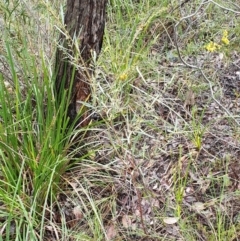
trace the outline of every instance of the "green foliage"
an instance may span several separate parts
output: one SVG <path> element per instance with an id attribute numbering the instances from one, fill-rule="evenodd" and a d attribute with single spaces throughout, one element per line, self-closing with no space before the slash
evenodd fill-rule
<path id="1" fill-rule="evenodd" d="M 23 83 L 18 79 L 12 51 L 8 43 L 6 43 L 7 53 L 8 53 L 7 60 L 11 70 L 12 79 L 14 83 L 14 88 L 9 92 L 5 85 L 7 83 L 2 76 L 0 84 L 0 92 L 1 110 L 0 114 L 1 122 L 1 134 L 0 138 L 1 154 L 1 192 L 0 199 L 6 203 L 5 211 L 14 216 L 14 220 L 22 219 L 21 212 L 30 212 L 37 222 L 37 216 L 44 217 L 47 200 L 55 196 L 62 175 L 67 169 L 68 163 L 71 158 L 68 154 L 70 134 L 73 128 L 68 128 L 68 120 L 66 114 L 66 110 L 68 105 L 66 93 L 62 92 L 62 100 L 58 108 L 55 104 L 53 85 L 54 82 L 49 73 L 43 59 L 42 60 L 42 71 L 41 80 L 37 73 L 29 72 L 26 67 L 29 62 L 33 61 L 32 57 L 26 53 L 22 60 L 23 68 L 26 72 L 24 76 Z M 21 223 L 29 221 L 27 219 Z M 36 227 L 36 222 L 32 224 Z M 28 76 L 34 76 L 29 78 Z"/>
<path id="2" fill-rule="evenodd" d="M 35 39 L 30 42 L 26 40 L 33 34 L 35 30 L 28 27 L 29 32 L 22 32 L 26 26 L 30 23 L 27 14 L 24 13 L 24 6 L 16 1 L 11 4 L 10 3 L 2 4 L 1 9 L 5 14 L 5 28 L 2 46 L 5 47 L 4 55 L 5 72 L 0 75 L 0 101 L 1 105 L 0 112 L 0 202 L 4 204 L 1 208 L 0 215 L 5 221 L 6 228 L 4 232 L 4 240 L 11 240 L 11 237 L 18 236 L 18 240 L 38 240 L 37 236 L 43 237 L 43 226 L 47 213 L 49 213 L 48 205 L 55 200 L 57 192 L 60 187 L 62 174 L 66 172 L 69 162 L 74 156 L 69 150 L 74 128 L 68 125 L 67 109 L 70 97 L 66 95 L 66 91 L 62 90 L 60 103 L 56 106 L 54 88 L 54 76 L 51 72 L 51 68 L 45 54 L 41 49 L 37 49 Z M 39 227 L 39 233 L 36 231 Z M 35 51 L 39 51 L 37 55 Z"/>

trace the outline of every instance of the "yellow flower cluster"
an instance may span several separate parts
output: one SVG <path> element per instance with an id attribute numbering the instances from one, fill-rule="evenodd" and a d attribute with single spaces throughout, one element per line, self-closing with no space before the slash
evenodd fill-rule
<path id="1" fill-rule="evenodd" d="M 228 34 L 227 30 L 224 30 L 222 39 L 221 40 L 224 44 L 228 45 L 229 43 Z"/>
<path id="2" fill-rule="evenodd" d="M 212 41 L 210 42 L 209 43 L 205 45 L 205 49 L 210 52 L 214 52 L 216 50 L 221 48 L 221 45 L 218 44 Z M 224 29 L 222 38 L 221 40 L 223 44 L 228 45 L 230 41 L 229 41 L 228 37 L 228 33 L 226 29 L 225 31 Z"/>
<path id="3" fill-rule="evenodd" d="M 209 43 L 205 46 L 206 50 L 210 52 L 214 52 L 215 50 L 220 49 L 221 46 L 216 43 L 215 43 L 211 41 L 210 43 Z"/>
<path id="4" fill-rule="evenodd" d="M 126 75 L 128 74 L 124 73 L 120 75 L 119 78 L 122 82 L 123 81 L 126 80 L 128 76 Z"/>

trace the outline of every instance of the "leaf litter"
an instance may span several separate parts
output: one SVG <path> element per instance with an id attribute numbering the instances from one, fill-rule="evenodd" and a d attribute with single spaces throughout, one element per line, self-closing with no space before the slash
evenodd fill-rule
<path id="1" fill-rule="evenodd" d="M 240 62 L 239 54 L 236 50 L 228 54 L 228 59 L 221 53 L 203 53 L 186 57 L 187 62 L 193 65 L 197 64 L 205 68 L 205 74 L 211 78 L 214 94 L 221 106 L 214 101 L 209 84 L 198 71 L 187 69 L 177 56 L 175 49 L 168 37 L 169 33 L 165 33 L 150 51 L 149 61 L 154 61 L 155 65 L 150 73 L 144 78 L 139 74 L 131 86 L 130 100 L 126 108 L 126 113 L 119 113 L 124 116 L 114 121 L 108 119 L 87 137 L 86 141 L 98 144 L 98 149 L 93 157 L 91 167 L 83 161 L 79 166 L 65 176 L 70 185 L 65 188 L 67 194 L 59 194 L 58 204 L 53 207 L 52 222 L 45 225 L 46 232 L 52 240 L 61 240 L 58 228 L 65 224 L 67 228 L 76 232 L 80 231 L 91 237 L 88 219 L 101 212 L 102 228 L 105 228 L 105 240 L 186 240 L 190 233 L 193 240 L 213 240 L 212 233 L 216 232 L 220 222 L 219 218 L 223 219 L 222 227 L 225 233 L 229 233 L 229 240 L 240 240 L 240 168 L 239 164 L 240 156 L 240 139 L 239 126 L 232 119 L 233 116 L 239 124 L 240 120 Z M 184 36 L 187 40 L 192 31 L 198 32 L 191 23 Z M 110 76 L 108 86 L 116 81 Z M 228 116 L 222 107 L 226 109 L 232 116 Z M 184 40 L 178 44 L 184 48 Z M 105 83 L 99 81 L 103 89 Z M 110 108 L 109 113 L 116 111 Z M 153 28 L 157 29 L 157 23 Z M 230 234 L 233 227 L 234 232 Z"/>

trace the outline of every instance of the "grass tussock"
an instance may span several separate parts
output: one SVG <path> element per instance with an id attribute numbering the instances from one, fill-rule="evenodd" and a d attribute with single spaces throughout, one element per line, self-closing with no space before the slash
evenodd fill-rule
<path id="1" fill-rule="evenodd" d="M 64 1 L 0 1 L 1 25 L 0 58 L 0 240 L 116 240 L 233 240 L 240 240 L 239 194 L 239 161 L 240 155 L 239 144 L 239 95 L 240 91 L 239 78 L 239 6 L 235 3 L 220 1 L 216 2 L 186 1 L 179 5 L 179 1 L 134 0 L 109 0 L 103 49 L 98 61 L 94 63 L 95 73 L 91 79 L 92 99 L 88 106 L 101 120 L 91 122 L 86 129 L 77 130 L 68 124 L 67 111 L 69 97 L 63 89 L 61 104 L 56 106 L 54 88 L 54 64 L 59 32 L 64 30 Z M 85 137 L 79 141 L 79 136 Z"/>

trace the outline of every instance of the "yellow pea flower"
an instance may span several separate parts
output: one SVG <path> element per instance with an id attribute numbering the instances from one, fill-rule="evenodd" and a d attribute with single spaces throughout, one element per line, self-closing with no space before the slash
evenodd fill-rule
<path id="1" fill-rule="evenodd" d="M 216 43 L 215 43 L 211 41 L 211 42 L 205 45 L 205 49 L 210 52 L 213 52 L 221 47 L 221 46 Z"/>
<path id="2" fill-rule="evenodd" d="M 119 78 L 119 79 L 123 81 L 127 79 L 127 74 L 124 73 L 120 75 Z"/>
<path id="3" fill-rule="evenodd" d="M 229 43 L 230 42 L 228 38 L 228 34 L 227 30 L 224 30 L 223 32 L 223 36 L 221 40 L 225 45 L 228 45 Z"/>
<path id="4" fill-rule="evenodd" d="M 223 36 L 226 37 L 228 37 L 228 31 L 226 30 L 223 31 Z"/>

